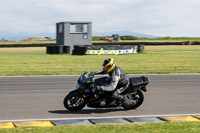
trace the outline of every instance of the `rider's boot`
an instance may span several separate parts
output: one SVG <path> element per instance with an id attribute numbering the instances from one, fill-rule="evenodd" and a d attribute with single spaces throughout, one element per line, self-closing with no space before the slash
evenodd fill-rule
<path id="1" fill-rule="evenodd" d="M 126 99 L 121 95 L 120 94 L 118 90 L 117 90 L 113 92 L 113 98 L 117 100 L 122 104 L 126 104 L 129 105 L 134 104 L 137 102 L 134 100 Z"/>

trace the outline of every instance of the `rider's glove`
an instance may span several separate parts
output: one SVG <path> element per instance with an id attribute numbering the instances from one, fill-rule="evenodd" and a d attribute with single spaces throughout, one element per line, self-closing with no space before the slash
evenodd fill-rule
<path id="1" fill-rule="evenodd" d="M 92 72 L 91 74 L 92 76 L 96 75 L 96 72 Z"/>

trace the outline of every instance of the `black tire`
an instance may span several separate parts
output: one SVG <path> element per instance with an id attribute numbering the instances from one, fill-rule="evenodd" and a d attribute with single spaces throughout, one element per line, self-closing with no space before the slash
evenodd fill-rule
<path id="1" fill-rule="evenodd" d="M 144 96 L 142 92 L 139 90 L 138 90 L 136 94 L 134 94 L 136 95 L 132 97 L 132 100 L 136 100 L 137 101 L 136 104 L 135 104 L 131 106 L 132 105 L 123 104 L 122 106 L 123 108 L 128 110 L 132 109 L 136 109 L 137 108 L 142 104 L 144 100 Z"/>
<path id="2" fill-rule="evenodd" d="M 86 103 L 85 99 L 79 94 L 78 93 L 74 93 L 72 94 L 68 94 L 64 99 L 63 103 L 66 109 L 68 109 L 70 111 L 78 111 L 85 107 Z"/>

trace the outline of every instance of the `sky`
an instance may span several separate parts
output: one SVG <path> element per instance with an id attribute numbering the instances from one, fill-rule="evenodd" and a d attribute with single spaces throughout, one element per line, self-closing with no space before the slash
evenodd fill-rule
<path id="1" fill-rule="evenodd" d="M 200 0 L 0 0 L 0 34 L 7 33 L 18 34 L 25 33 L 32 34 L 45 33 L 49 33 L 53 34 L 56 33 L 56 23 L 66 21 L 92 21 L 92 31 L 97 33 L 100 32 L 126 31 L 130 31 L 154 36 L 189 37 L 200 37 Z"/>

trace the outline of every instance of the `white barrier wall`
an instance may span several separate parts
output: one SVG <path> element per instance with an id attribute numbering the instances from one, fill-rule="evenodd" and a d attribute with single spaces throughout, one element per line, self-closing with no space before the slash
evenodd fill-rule
<path id="1" fill-rule="evenodd" d="M 137 51 L 136 46 L 131 47 L 133 48 L 125 49 L 114 50 L 110 49 L 112 50 L 106 49 L 101 48 L 100 50 L 87 50 L 85 54 L 88 55 L 115 55 L 128 54 L 132 54 L 137 53 Z"/>

